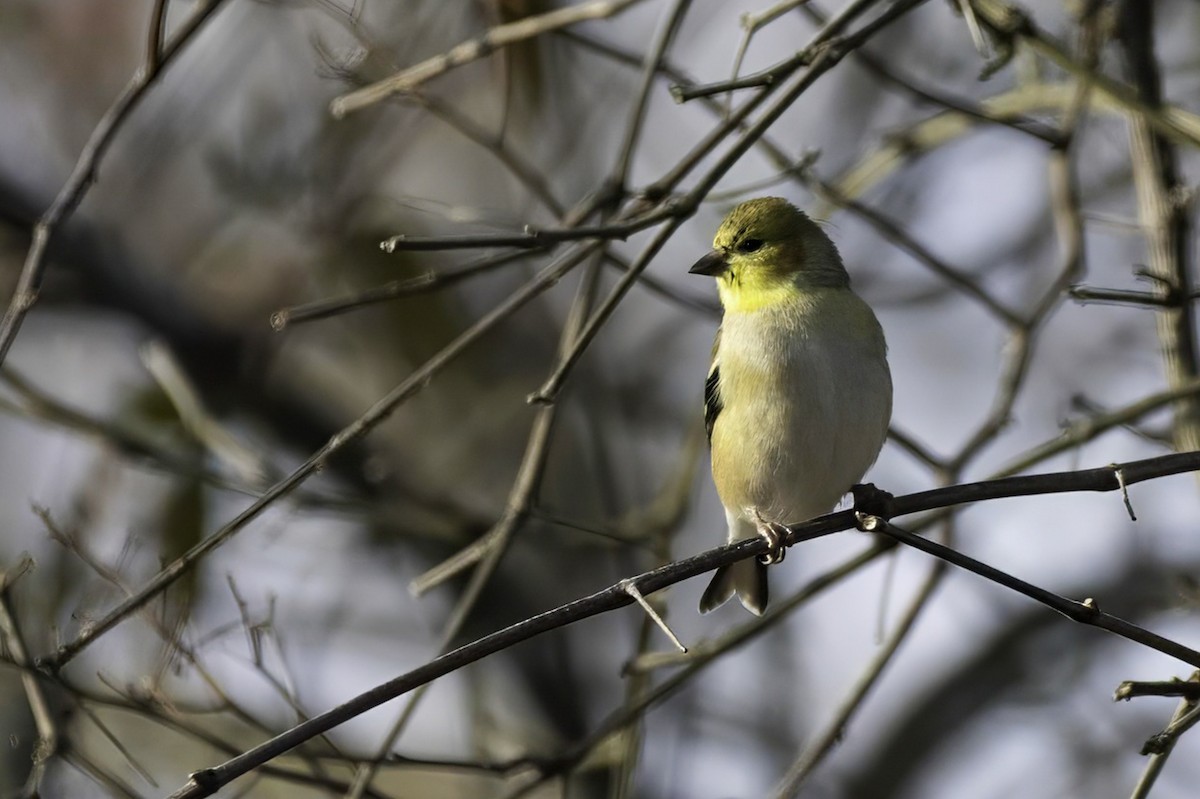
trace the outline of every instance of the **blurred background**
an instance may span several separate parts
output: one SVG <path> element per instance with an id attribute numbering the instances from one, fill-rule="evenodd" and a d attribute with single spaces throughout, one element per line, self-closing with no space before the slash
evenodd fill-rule
<path id="1" fill-rule="evenodd" d="M 191 36 L 121 123 L 78 209 L 52 233 L 41 291 L 0 372 L 1 731 L 0 796 L 164 796 L 204 769 L 458 645 L 636 574 L 723 543 L 725 519 L 710 481 L 701 420 L 702 388 L 719 313 L 711 280 L 686 274 L 733 203 L 764 194 L 786 196 L 823 222 L 886 331 L 895 386 L 894 435 L 867 479 L 896 494 L 995 476 L 1103 466 L 1200 446 L 1191 242 L 1200 131 L 1200 10 L 1184 0 L 1023 1 L 1015 18 L 991 0 L 918 3 L 599 2 L 597 18 L 525 39 L 337 120 L 331 101 L 500 26 L 555 10 L 551 0 L 228 0 Z M 1131 796 L 1147 763 L 1140 746 L 1170 720 L 1177 698 L 1110 699 L 1118 682 L 1189 677 L 1187 664 L 1068 620 L 1000 587 L 850 531 L 800 544 L 772 574 L 774 614 L 758 621 L 733 605 L 700 617 L 701 577 L 652 597 L 692 655 L 670 658 L 670 642 L 633 606 L 511 648 L 362 716 L 229 786 L 220 796 L 709 797 L 1027 797 Z M 980 503 L 938 520 L 899 519 L 1007 572 L 1194 646 L 1199 556 L 1196 478 L 1180 474 L 1131 486 L 1132 522 L 1118 494 L 1063 494 Z M 0 15 L 0 297 L 11 298 L 37 220 L 59 192 L 104 113 L 143 64 L 156 3 L 6 0 Z M 669 221 L 608 242 L 519 309 L 493 321 L 489 315 L 575 244 L 384 251 L 388 237 L 499 236 L 571 225 L 591 197 L 591 226 L 632 205 L 695 151 L 704 156 L 668 191 L 676 197 L 721 178 L 664 243 L 567 374 L 554 405 L 526 403 L 558 366 L 565 346 Z M 416 392 L 130 617 L 93 640 L 54 677 L 32 680 L 17 666 L 78 638 L 181 554 L 221 528 L 414 373 Z M 711 152 L 693 149 L 747 102 L 755 122 L 796 79 L 677 102 L 670 89 L 754 74 L 796 56 L 834 14 L 850 11 L 844 36 L 868 30 L 726 170 L 719 162 L 744 135 L 733 127 Z M 1183 735 L 1150 795 L 1192 797 L 1200 774 L 1196 737 Z M 167 41 L 209 3 L 166 2 Z M 639 115 L 643 66 L 667 42 Z"/>

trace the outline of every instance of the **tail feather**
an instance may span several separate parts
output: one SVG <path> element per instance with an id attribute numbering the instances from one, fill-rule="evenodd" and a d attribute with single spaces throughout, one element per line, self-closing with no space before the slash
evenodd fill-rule
<path id="1" fill-rule="evenodd" d="M 717 570 L 701 598 L 699 606 L 700 613 L 707 613 L 721 606 L 736 594 L 742 605 L 748 610 L 756 615 L 761 616 L 765 611 L 768 600 L 768 588 L 767 567 L 755 558 L 750 558 L 722 567 Z"/>

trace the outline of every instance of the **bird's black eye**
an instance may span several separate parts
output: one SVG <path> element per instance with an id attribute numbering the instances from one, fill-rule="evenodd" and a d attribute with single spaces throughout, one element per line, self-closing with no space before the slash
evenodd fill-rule
<path id="1" fill-rule="evenodd" d="M 736 246 L 737 251 L 743 253 L 751 253 L 757 251 L 762 247 L 764 242 L 760 239 L 750 238 L 742 241 Z"/>

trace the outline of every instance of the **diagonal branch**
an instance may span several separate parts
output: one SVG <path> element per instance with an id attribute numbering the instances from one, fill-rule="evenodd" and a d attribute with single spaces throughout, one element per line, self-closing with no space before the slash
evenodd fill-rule
<path id="1" fill-rule="evenodd" d="M 411 671 L 379 685 L 330 710 L 312 718 L 218 766 L 196 772 L 169 799 L 195 799 L 210 796 L 226 784 L 312 738 L 389 701 L 467 665 L 539 635 L 634 603 L 626 587 L 633 583 L 643 596 L 724 565 L 765 553 L 768 544 L 760 537 L 720 547 L 652 570 L 490 634 L 436 658 Z M 1200 470 L 1200 452 L 1172 454 L 1103 468 L 1018 477 L 952 486 L 890 499 L 887 510 L 891 517 L 983 499 L 1081 491 L 1115 491 L 1124 486 L 1172 474 Z M 1025 583 L 1022 591 L 1077 619 L 1101 627 L 1200 667 L 1200 653 L 1081 603 L 1075 603 Z M 789 529 L 788 544 L 856 527 L 855 513 L 848 510 L 820 517 Z M 895 537 L 912 536 L 911 546 L 925 549 L 936 544 L 904 531 L 889 533 Z M 965 563 L 969 558 L 947 549 Z M 991 568 L 979 563 L 981 571 Z"/>
<path id="2" fill-rule="evenodd" d="M 167 590 L 207 554 L 222 545 L 256 518 L 273 503 L 290 494 L 312 475 L 321 470 L 332 456 L 363 436 L 391 415 L 403 403 L 420 392 L 436 374 L 499 324 L 556 283 L 569 271 L 600 247 L 600 243 L 578 246 L 554 260 L 532 279 L 485 315 L 379 400 L 361 416 L 333 436 L 298 468 L 273 486 L 233 519 L 165 567 L 142 588 L 70 641 L 59 647 L 54 654 L 40 659 L 39 667 L 55 671 L 101 636 Z"/>
<path id="3" fill-rule="evenodd" d="M 351 113 L 378 103 L 396 94 L 412 91 L 425 82 L 458 67 L 483 58 L 501 48 L 568 26 L 588 20 L 610 17 L 624 10 L 639 0 L 593 0 L 494 27 L 481 36 L 458 45 L 446 53 L 431 58 L 383 80 L 337 98 L 330 104 L 330 114 L 338 120 Z"/>
<path id="4" fill-rule="evenodd" d="M 38 736 L 32 759 L 32 764 L 25 785 L 26 796 L 38 796 L 42 788 L 42 782 L 49 759 L 58 753 L 62 740 L 56 719 L 43 686 L 41 676 L 29 669 L 21 673 L 21 681 Z M 33 567 L 32 561 L 26 560 L 11 571 L 0 574 L 0 644 L 18 666 L 26 669 L 29 665 L 29 656 L 25 640 L 11 606 L 9 593 L 13 582 Z"/>
<path id="5" fill-rule="evenodd" d="M 898 527 L 879 517 L 863 515 L 860 527 L 866 531 L 882 533 L 914 549 L 918 549 L 1037 601 L 1079 623 L 1095 626 L 1183 661 L 1200 668 L 1200 652 L 1159 635 L 1103 611 L 1092 597 L 1081 602 L 1069 599 L 1029 583 L 947 547 Z"/>
<path id="6" fill-rule="evenodd" d="M 868 693 L 877 683 L 883 671 L 892 660 L 911 630 L 920 614 L 928 605 L 947 571 L 939 561 L 926 577 L 910 602 L 896 627 L 877 650 L 847 696 L 821 732 L 804 750 L 784 775 L 773 794 L 776 799 L 786 799 L 797 796 L 812 772 L 843 737 L 845 729 L 862 704 Z"/>
<path id="7" fill-rule="evenodd" d="M 0 364 L 4 361 L 25 317 L 36 302 L 45 269 L 45 254 L 51 238 L 57 228 L 70 217 L 95 179 L 98 166 L 123 124 L 156 80 L 225 0 L 206 0 L 192 14 L 171 41 L 161 48 L 153 47 L 146 55 L 145 61 L 113 104 L 102 117 L 85 145 L 73 170 L 51 205 L 39 219 L 33 229 L 32 242 L 28 251 L 11 300 L 0 323 Z M 158 4 L 154 13 L 157 20 L 162 4 Z"/>

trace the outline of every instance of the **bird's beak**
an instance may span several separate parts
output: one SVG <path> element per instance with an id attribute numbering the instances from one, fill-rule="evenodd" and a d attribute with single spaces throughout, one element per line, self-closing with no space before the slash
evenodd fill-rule
<path id="1" fill-rule="evenodd" d="M 718 276 L 726 272 L 728 268 L 727 254 L 720 250 L 713 250 L 705 255 L 690 268 L 689 273 L 710 276 Z"/>

